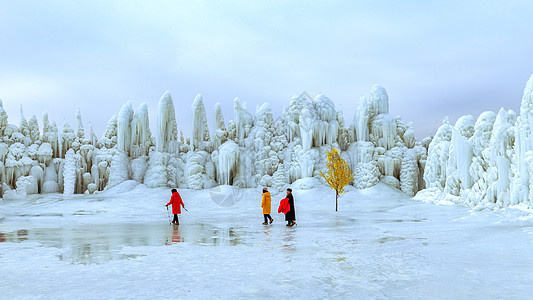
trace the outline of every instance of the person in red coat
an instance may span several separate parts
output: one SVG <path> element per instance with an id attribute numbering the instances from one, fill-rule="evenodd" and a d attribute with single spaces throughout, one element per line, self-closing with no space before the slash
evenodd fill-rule
<path id="1" fill-rule="evenodd" d="M 291 227 L 295 225 L 296 225 L 295 219 L 296 221 L 295 212 L 294 199 L 292 194 L 292 190 L 291 188 L 287 188 L 287 197 L 288 201 L 287 201 L 289 208 L 287 213 L 285 213 L 285 219 L 288 223 L 285 225 Z"/>
<path id="2" fill-rule="evenodd" d="M 292 189 L 288 188 L 287 191 L 287 197 L 281 200 L 280 203 L 278 210 L 278 213 L 284 213 L 285 215 L 285 220 L 288 222 L 286 226 L 290 226 L 291 227 L 295 225 L 296 225 L 295 209 L 294 208 L 294 199 L 292 193 Z"/>
<path id="3" fill-rule="evenodd" d="M 170 200 L 166 205 L 168 209 L 168 205 L 172 205 L 172 213 L 174 214 L 174 218 L 172 222 L 174 224 L 179 224 L 178 214 L 182 213 L 181 212 L 181 206 L 185 207 L 180 195 L 177 191 L 176 189 L 171 189 L 172 195 Z"/>

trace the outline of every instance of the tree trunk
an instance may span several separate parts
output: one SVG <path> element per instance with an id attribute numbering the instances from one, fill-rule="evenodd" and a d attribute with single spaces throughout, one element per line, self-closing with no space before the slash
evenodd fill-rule
<path id="1" fill-rule="evenodd" d="M 336 190 L 336 213 L 338 210 L 338 193 Z"/>

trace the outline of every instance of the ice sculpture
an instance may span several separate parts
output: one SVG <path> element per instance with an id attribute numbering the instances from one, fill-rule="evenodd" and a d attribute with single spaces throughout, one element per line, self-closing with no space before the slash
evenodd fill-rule
<path id="1" fill-rule="evenodd" d="M 129 157 L 131 153 L 132 139 L 132 131 L 131 124 L 133 117 L 134 113 L 131 102 L 127 102 L 121 109 L 118 116 L 117 137 L 117 150 L 125 152 Z"/>
<path id="2" fill-rule="evenodd" d="M 171 97 L 170 92 L 167 91 L 161 98 L 159 102 L 157 119 L 156 134 L 156 150 L 162 152 L 175 152 L 177 149 L 176 145 L 177 141 L 177 126 L 174 107 L 173 101 Z"/>
<path id="3" fill-rule="evenodd" d="M 74 130 L 65 119 L 61 130 L 43 113 L 41 130 L 35 115 L 26 121 L 21 107 L 21 122 L 19 126 L 7 123 L 7 114 L 0 103 L 0 178 L 12 195 L 59 192 L 67 196 L 77 193 L 94 193 L 117 185 L 127 180 L 134 180 L 151 188 L 168 186 L 195 189 L 209 188 L 215 185 L 231 185 L 243 187 L 271 186 L 279 190 L 302 178 L 317 177 L 319 171 L 325 167 L 324 153 L 335 146 L 357 175 L 353 184 L 359 188 L 371 187 L 381 180 L 412 195 L 425 185 L 420 182 L 426 163 L 432 171 L 427 174 L 428 181 L 437 181 L 443 188 L 446 183 L 446 165 L 450 145 L 460 149 L 462 140 L 452 141 L 451 129 L 421 143 L 416 141 L 412 124 L 404 124 L 400 118 L 389 114 L 389 101 L 386 89 L 375 84 L 368 94 L 362 97 L 352 124 L 346 128 L 342 111 L 336 108 L 333 101 L 322 93 L 313 98 L 305 92 L 293 97 L 284 109 L 281 117 L 276 119 L 268 103 L 258 106 L 253 114 L 248 111 L 245 103 L 237 98 L 233 100 L 233 120 L 225 121 L 220 102 L 214 106 L 212 130 L 208 127 L 208 116 L 201 93 L 191 102 L 192 130 L 188 138 L 178 131 L 176 116 L 185 112 L 176 112 L 170 92 L 165 92 L 159 100 L 154 136 L 152 136 L 147 105 L 143 103 L 135 111 L 131 102 L 127 102 L 118 113 L 109 119 L 105 132 L 97 139 L 90 122 L 86 131 L 79 109 L 75 114 L 76 122 Z M 473 131 L 473 118 L 466 118 L 456 128 L 474 136 L 479 142 L 472 142 L 474 153 L 478 147 L 487 147 L 488 143 Z M 468 180 L 467 168 L 461 164 L 459 177 L 464 183 Z M 503 156 L 499 151 L 496 160 L 502 165 L 513 156 Z M 427 156 L 427 147 L 443 150 L 436 156 Z M 497 193 L 506 193 L 512 186 L 502 184 Z M 465 189 L 478 178 L 472 175 L 472 182 L 461 188 Z M 502 126 L 499 136 L 504 136 L 505 131 Z M 446 138 L 449 144 L 441 145 Z M 437 165 L 444 162 L 444 168 Z"/>
<path id="4" fill-rule="evenodd" d="M 532 206 L 533 192 L 531 188 L 533 181 L 533 138 L 532 134 L 533 116 L 533 76 L 531 76 L 524 89 L 519 118 L 513 110 L 500 109 L 499 113 L 485 112 L 480 115 L 475 123 L 473 116 L 466 116 L 459 118 L 454 126 L 445 123 L 439 130 L 429 147 L 424 178 L 428 188 L 439 190 L 442 196 L 471 206 L 492 207 L 504 207 L 521 203 Z"/>
<path id="5" fill-rule="evenodd" d="M 142 103 L 134 114 L 131 123 L 132 136 L 131 141 L 132 144 L 131 155 L 134 159 L 139 157 L 148 155 L 148 151 L 151 144 L 151 134 L 149 126 L 149 120 L 148 107 L 146 103 Z"/>
<path id="6" fill-rule="evenodd" d="M 207 126 L 207 121 L 205 109 L 202 97 L 199 93 L 195 98 L 192 105 L 193 118 L 192 119 L 191 149 L 191 151 L 198 150 L 208 150 L 210 147 L 205 143 L 209 141 L 209 130 Z"/>

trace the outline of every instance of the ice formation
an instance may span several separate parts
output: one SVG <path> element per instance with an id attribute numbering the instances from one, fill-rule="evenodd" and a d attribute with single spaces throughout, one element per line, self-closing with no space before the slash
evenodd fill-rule
<path id="1" fill-rule="evenodd" d="M 169 92 L 167 91 L 162 97 L 159 102 L 157 119 L 156 136 L 156 150 L 160 152 L 174 152 L 177 150 L 175 146 L 177 141 L 177 126 L 173 101 Z"/>
<path id="2" fill-rule="evenodd" d="M 533 74 L 526 85 L 521 103 L 520 114 L 517 118 L 515 111 L 502 109 L 498 113 L 488 112 L 482 113 L 475 122 L 473 116 L 465 116 L 458 119 L 454 126 L 450 125 L 447 119 L 438 130 L 429 147 L 428 157 L 424 177 L 426 185 L 433 192 L 437 192 L 442 197 L 457 202 L 462 202 L 473 207 L 487 207 L 496 208 L 523 203 L 529 207 L 533 206 L 533 138 Z"/>
<path id="3" fill-rule="evenodd" d="M 142 103 L 134 114 L 131 123 L 132 136 L 131 139 L 131 157 L 136 158 L 146 156 L 151 145 L 151 134 L 149 126 L 149 122 L 148 107 L 146 103 Z"/>
<path id="4" fill-rule="evenodd" d="M 237 98 L 233 100 L 234 118 L 226 122 L 220 104 L 215 104 L 212 130 L 208 127 L 206 107 L 200 94 L 191 102 L 192 132 L 187 139 L 178 129 L 174 101 L 168 91 L 159 100 L 154 137 L 149 129 L 148 106 L 143 103 L 135 111 L 131 102 L 126 103 L 117 114 L 109 119 L 106 130 L 99 139 L 90 126 L 85 130 L 80 110 L 75 113 L 76 124 L 74 128 L 65 120 L 61 130 L 43 113 L 41 130 L 36 116 L 26 120 L 21 106 L 21 122 L 19 126 L 7 123 L 7 114 L 0 103 L 0 178 L 3 183 L 2 190 L 11 196 L 56 192 L 68 195 L 76 193 L 93 193 L 118 185 L 127 180 L 134 180 L 150 187 L 172 187 L 202 189 L 220 185 L 232 185 L 242 187 L 268 186 L 279 190 L 301 179 L 310 178 L 300 182 L 320 182 L 319 171 L 325 169 L 325 152 L 333 147 L 339 149 L 356 175 L 353 185 L 359 188 L 371 187 L 381 180 L 413 196 L 425 185 L 422 181 L 428 146 L 448 151 L 447 147 L 431 144 L 426 139 L 424 144 L 416 141 L 412 124 L 404 124 L 400 118 L 389 115 L 389 98 L 384 87 L 376 85 L 361 100 L 351 124 L 346 124 L 342 113 L 327 96 L 320 94 L 313 98 L 304 92 L 292 98 L 280 117 L 276 119 L 269 104 L 259 105 L 253 113 L 247 110 L 246 103 Z M 457 149 L 467 148 L 475 152 L 483 140 L 475 135 L 472 118 L 462 120 L 458 135 L 469 132 L 481 142 L 466 142 L 458 138 L 452 142 L 451 128 L 441 136 Z M 474 183 L 475 179 L 463 165 L 468 158 L 448 167 L 457 173 L 457 181 Z M 489 143 L 501 151 L 486 159 L 494 159 L 504 166 L 508 157 L 501 150 L 504 146 L 495 141 Z M 444 187 L 447 179 L 438 172 L 443 171 L 432 166 L 431 178 L 438 178 L 440 186 Z M 509 184 L 500 183 L 496 188 L 494 195 L 500 195 L 509 189 Z M 504 124 L 513 114 L 500 116 L 501 129 L 498 135 L 505 136 Z M 529 174 L 529 169 L 522 172 Z"/>
<path id="5" fill-rule="evenodd" d="M 210 138 L 209 132 L 208 130 L 206 113 L 201 94 L 198 94 L 194 100 L 192 105 L 193 119 L 192 123 L 191 146 L 191 151 L 198 150 L 205 150 L 210 148 L 209 142 Z"/>
<path id="6" fill-rule="evenodd" d="M 214 149 L 218 149 L 223 143 L 225 143 L 228 137 L 228 131 L 225 124 L 224 117 L 222 113 L 222 109 L 220 103 L 216 103 L 215 108 L 214 122 L 212 123 L 214 124 L 213 139 L 212 145 Z"/>
<path id="7" fill-rule="evenodd" d="M 217 155 L 217 180 L 219 184 L 224 185 L 230 185 L 234 182 L 231 181 L 236 175 L 238 169 L 239 155 L 239 148 L 237 144 L 233 141 L 226 142 L 219 148 L 218 153 L 214 153 Z"/>
<path id="8" fill-rule="evenodd" d="M 124 152 L 130 157 L 131 152 L 132 142 L 132 130 L 131 125 L 134 113 L 131 102 L 124 105 L 119 113 L 118 119 L 117 136 L 117 150 Z"/>

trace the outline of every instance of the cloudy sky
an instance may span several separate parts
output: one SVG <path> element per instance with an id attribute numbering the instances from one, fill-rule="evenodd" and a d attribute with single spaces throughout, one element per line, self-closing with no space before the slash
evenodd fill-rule
<path id="1" fill-rule="evenodd" d="M 271 103 L 277 117 L 294 95 L 305 91 L 313 96 L 323 92 L 343 110 L 347 123 L 351 122 L 360 97 L 376 83 L 385 87 L 389 93 L 390 113 L 414 124 L 417 137 L 422 138 L 435 131 L 447 115 L 453 123 L 459 116 L 470 114 L 476 117 L 485 110 L 497 111 L 502 107 L 518 111 L 525 84 L 533 72 L 533 1 L 329 1 L 16 1 L 0 0 L 0 96 L 11 123 L 19 125 L 19 106 L 23 107 L 26 119 L 36 114 L 40 122 L 43 110 L 61 126 L 65 120 L 75 127 L 75 113 L 80 109 L 86 129 L 90 120 L 98 136 L 102 135 L 108 121 L 129 100 L 136 109 L 143 102 L 148 103 L 152 129 L 155 124 L 158 100 L 166 90 L 170 91 L 175 102 L 178 127 L 190 136 L 191 104 L 196 94 L 202 93 L 209 119 L 213 118 L 214 103 L 221 102 L 226 121 L 233 119 L 233 99 L 237 97 L 246 102 L 250 111 L 265 102 Z"/>

